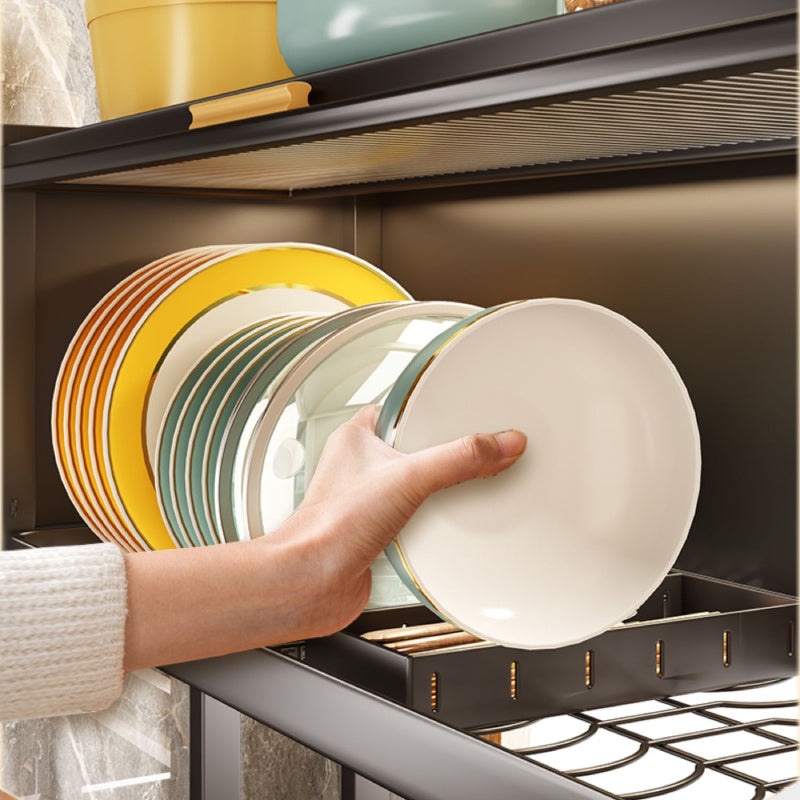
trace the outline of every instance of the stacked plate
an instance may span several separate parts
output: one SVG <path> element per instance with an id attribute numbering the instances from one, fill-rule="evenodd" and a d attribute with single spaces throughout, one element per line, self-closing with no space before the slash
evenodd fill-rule
<path id="1" fill-rule="evenodd" d="M 403 370 L 422 347 L 444 330 L 478 310 L 473 306 L 443 302 L 406 302 L 369 305 L 325 316 L 287 315 L 272 317 L 229 335 L 200 359 L 173 394 L 154 445 L 155 484 L 162 513 L 176 545 L 187 546 L 241 540 L 270 533 L 290 515 L 302 499 L 329 433 L 367 404 L 380 403 Z"/>
<path id="2" fill-rule="evenodd" d="M 269 335 L 299 332 L 319 317 L 369 303 L 410 300 L 404 289 L 371 265 L 348 254 L 315 245 L 271 244 L 196 248 L 162 258 L 142 268 L 113 288 L 92 310 L 72 340 L 63 361 L 55 387 L 52 422 L 55 457 L 67 491 L 85 522 L 101 537 L 131 551 L 187 544 L 162 515 L 154 478 L 160 466 L 153 460 L 159 433 L 173 398 L 200 359 L 234 334 L 242 335 L 241 347 L 246 350 L 248 332 L 265 334 L 265 347 L 277 344 Z M 202 543 L 206 538 L 194 529 L 188 541 Z M 267 330 L 257 326 L 268 322 L 278 326 Z"/>
<path id="3" fill-rule="evenodd" d="M 528 434 L 528 451 L 512 469 L 490 481 L 464 483 L 430 497 L 373 567 L 373 606 L 420 600 L 451 622 L 483 639 L 518 647 L 555 647 L 585 640 L 634 613 L 672 566 L 688 532 L 699 490 L 700 456 L 697 424 L 687 392 L 668 356 L 642 329 L 606 308 L 575 300 L 549 299 L 523 301 L 487 309 L 451 302 L 417 302 L 376 268 L 345 253 L 311 245 L 275 244 L 196 248 L 157 260 L 127 278 L 98 303 L 72 340 L 58 377 L 53 407 L 53 433 L 58 467 L 77 509 L 94 532 L 128 550 L 207 545 L 264 536 L 281 524 L 300 504 L 329 434 L 366 404 L 382 405 L 377 433 L 400 451 L 411 452 L 477 432 L 516 428 Z"/>

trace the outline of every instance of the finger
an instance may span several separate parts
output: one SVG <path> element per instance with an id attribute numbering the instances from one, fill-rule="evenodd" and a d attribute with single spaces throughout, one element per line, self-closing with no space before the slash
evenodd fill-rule
<path id="1" fill-rule="evenodd" d="M 411 465 L 409 478 L 418 488 L 428 494 L 470 479 L 495 475 L 511 466 L 523 453 L 527 444 L 527 437 L 517 429 L 499 433 L 471 435 L 409 455 L 407 464 Z"/>
<path id="2" fill-rule="evenodd" d="M 359 428 L 362 428 L 374 434 L 377 423 L 380 410 L 378 405 L 373 404 L 362 407 L 350 420 L 349 423 Z"/>

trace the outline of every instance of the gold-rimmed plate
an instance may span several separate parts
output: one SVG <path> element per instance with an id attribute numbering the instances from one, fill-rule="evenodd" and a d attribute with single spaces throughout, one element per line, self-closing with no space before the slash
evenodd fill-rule
<path id="1" fill-rule="evenodd" d="M 321 295 L 348 306 L 388 300 L 408 299 L 407 293 L 377 268 L 351 255 L 322 246 L 281 243 L 246 246 L 204 264 L 169 286 L 139 320 L 115 360 L 116 367 L 108 376 L 108 387 L 100 392 L 104 414 L 95 416 L 100 472 L 107 478 L 111 492 L 124 518 L 154 548 L 174 547 L 161 516 L 147 456 L 145 423 L 148 390 L 161 362 L 161 357 L 185 331 L 188 324 L 198 321 L 210 310 L 238 296 L 257 293 L 266 303 L 270 294 L 279 291 L 283 313 L 308 311 L 307 304 Z M 297 298 L 297 306 L 286 308 L 289 297 Z"/>
<path id="2" fill-rule="evenodd" d="M 488 481 L 464 483 L 431 496 L 386 551 L 407 584 L 444 617 L 484 639 L 515 648 L 559 648 L 591 638 L 631 615 L 659 584 L 676 559 L 692 522 L 700 482 L 700 443 L 696 419 L 687 390 L 666 354 L 640 327 L 611 310 L 578 300 L 546 298 L 492 308 L 457 326 L 422 350 L 387 397 L 377 428 L 385 440 L 403 452 L 413 452 L 473 433 L 517 428 L 528 435 L 528 450 L 509 471 Z"/>
<path id="3" fill-rule="evenodd" d="M 133 533 L 111 521 L 93 490 L 98 479 L 89 477 L 84 460 L 77 451 L 81 438 L 77 431 L 78 409 L 85 407 L 89 368 L 95 365 L 99 344 L 106 332 L 159 274 L 172 268 L 180 259 L 179 255 L 171 255 L 154 262 L 133 273 L 108 292 L 89 313 L 71 341 L 62 361 L 55 385 L 51 418 L 52 434 L 56 463 L 67 491 L 76 508 L 89 526 L 102 538 L 115 542 L 127 550 L 143 549 L 147 544 Z"/>

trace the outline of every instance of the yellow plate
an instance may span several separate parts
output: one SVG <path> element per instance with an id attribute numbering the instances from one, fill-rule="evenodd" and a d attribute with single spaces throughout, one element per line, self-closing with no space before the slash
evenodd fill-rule
<path id="1" fill-rule="evenodd" d="M 162 519 L 148 463 L 143 433 L 148 388 L 157 368 L 161 356 L 189 323 L 225 299 L 244 292 L 295 289 L 328 295 L 352 306 L 376 302 L 412 299 L 399 285 L 373 266 L 349 254 L 320 246 L 281 244 L 248 246 L 205 265 L 171 287 L 140 323 L 130 345 L 120 359 L 118 372 L 111 376 L 104 442 L 102 458 L 112 491 L 133 528 L 155 549 L 174 547 Z"/>

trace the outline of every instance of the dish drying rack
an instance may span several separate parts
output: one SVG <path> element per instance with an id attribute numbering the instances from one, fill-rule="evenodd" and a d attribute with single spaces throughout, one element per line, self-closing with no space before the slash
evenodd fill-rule
<path id="1" fill-rule="evenodd" d="M 404 704 L 422 714 L 468 729 L 543 717 L 793 675 L 796 669 L 795 598 L 680 571 L 668 575 L 632 618 L 587 641 L 565 647 L 528 651 L 497 646 L 453 628 L 440 631 L 441 623 L 432 611 L 421 605 L 368 610 L 342 632 L 283 650 L 308 664 Z"/>
<path id="2" fill-rule="evenodd" d="M 797 780 L 797 680 L 787 679 L 709 692 L 678 696 L 550 718 L 509 729 L 479 734 L 498 746 L 594 788 L 603 790 L 604 795 L 626 800 L 660 797 L 685 800 L 723 797 L 727 800 L 760 800 L 778 792 Z M 593 757 L 576 757 L 572 767 L 565 767 L 571 749 L 583 748 L 604 737 Z M 537 743 L 527 746 L 513 743 L 523 739 L 519 732 L 532 734 Z M 604 761 L 600 753 L 621 749 L 630 752 Z M 673 770 L 684 775 L 664 785 L 663 775 Z M 625 791 L 611 789 L 625 781 L 629 784 Z"/>
<path id="3" fill-rule="evenodd" d="M 582 645 L 548 651 L 513 651 L 454 632 L 423 605 L 368 610 L 344 632 L 328 637 L 167 667 L 163 671 L 191 685 L 192 751 L 195 786 L 201 786 L 204 761 L 238 774 L 238 751 L 229 740 L 239 723 L 217 724 L 240 711 L 344 764 L 343 787 L 353 787 L 356 773 L 373 774 L 371 760 L 379 758 L 386 783 L 408 800 L 456 796 L 477 799 L 501 785 L 506 796 L 560 800 L 645 800 L 654 796 L 680 800 L 764 800 L 797 780 L 796 600 L 790 596 L 674 571 L 640 608 L 637 617 Z M 29 547 L 97 541 L 87 528 L 73 527 L 18 535 L 17 543 Z M 584 684 L 579 694 L 558 683 L 558 674 L 570 675 Z M 430 779 L 430 793 L 419 794 L 419 774 L 408 775 L 407 763 Z M 514 721 L 476 726 L 467 723 L 495 714 Z M 647 664 L 637 658 L 637 639 L 649 641 Z M 601 671 L 598 666 L 614 651 L 620 655 L 615 666 Z M 459 769 L 469 762 L 468 783 L 458 788 Z M 582 670 L 568 663 L 583 652 Z M 414 629 L 433 625 L 447 632 Z M 341 800 L 358 800 L 354 791 Z"/>
<path id="4" fill-rule="evenodd" d="M 342 236 L 336 243 L 375 263 L 402 263 L 382 233 L 417 201 L 468 198 L 489 203 L 548 193 L 795 175 L 796 169 L 796 5 L 788 0 L 629 0 L 623 3 L 309 76 L 313 88 L 310 108 L 190 130 L 190 111 L 182 105 L 6 147 L 5 408 L 13 424 L 5 427 L 5 546 L 61 544 L 93 540 L 85 530 L 48 529 L 75 518 L 61 500 L 46 438 L 48 392 L 78 304 L 103 295 L 112 276 L 149 255 L 140 230 L 151 230 L 160 252 L 178 248 L 194 236 L 262 235 L 264 218 L 302 209 L 311 235 Z M 544 762 L 573 745 L 552 741 L 527 754 L 485 741 L 509 728 L 568 718 L 593 727 L 587 742 L 605 732 L 636 743 L 634 766 L 654 751 L 683 760 L 695 771 L 672 792 L 677 800 L 711 774 L 738 781 L 754 800 L 769 796 L 786 781 L 756 779 L 745 771 L 765 752 L 736 758 L 676 755 L 712 736 L 695 730 L 682 739 L 636 737 L 627 726 L 690 714 L 763 739 L 780 759 L 793 749 L 784 707 L 744 723 L 723 714 L 714 700 L 683 695 L 794 672 L 795 599 L 744 586 L 764 603 L 672 622 L 655 619 L 608 635 L 643 640 L 639 673 L 648 683 L 647 692 L 630 698 L 631 679 L 601 672 L 607 657 L 586 646 L 570 657 L 569 688 L 526 709 L 527 673 L 497 647 L 408 658 L 361 640 L 357 632 L 343 633 L 336 643 L 307 642 L 163 668 L 192 687 L 192 797 L 210 800 L 205 783 L 211 769 L 239 775 L 238 751 L 230 735 L 243 712 L 410 800 L 513 798 L 589 800 L 613 796 L 590 781 L 616 770 L 559 772 Z M 759 474 L 743 471 L 751 480 L 747 519 L 705 517 L 707 571 L 725 576 L 759 547 L 776 556 L 743 575 L 757 584 L 764 571 L 784 579 L 794 558 L 788 532 L 796 453 L 769 441 Z M 481 734 L 467 732 L 446 717 L 454 683 L 445 674 L 436 685 L 437 710 L 430 709 L 430 672 L 418 692 L 420 708 L 406 704 L 406 665 L 464 656 L 499 659 L 496 686 L 503 699 L 496 719 L 474 717 Z M 707 657 L 723 678 L 703 687 L 670 682 L 677 654 L 697 655 L 707 644 Z M 313 666 L 321 647 L 357 650 L 362 677 L 346 678 Z M 796 400 L 787 355 L 776 356 L 767 391 Z M 639 708 L 623 719 L 598 718 L 599 708 L 628 703 L 661 703 L 660 716 Z M 728 488 L 722 454 L 716 451 L 719 477 L 711 493 Z M 80 249 L 84 220 L 92 219 L 92 247 Z M 664 795 L 668 787 L 633 792 L 635 798 Z M 684 644 L 676 648 L 670 629 L 687 630 Z M 550 135 L 536 140 L 543 118 L 551 121 Z M 704 676 L 696 662 L 685 670 L 689 679 Z M 231 728 L 217 726 L 220 715 L 233 714 Z M 365 688 L 368 680 L 383 681 L 384 688 Z M 657 675 L 660 640 L 663 677 Z M 554 687 L 563 675 L 553 666 Z M 510 698 L 514 676 L 519 697 Z"/>
<path id="5" fill-rule="evenodd" d="M 289 695 L 263 697 L 268 724 L 291 736 L 295 724 L 304 731 L 302 740 L 313 748 L 302 710 L 315 708 L 318 721 L 330 714 L 348 728 L 348 739 L 361 738 L 359 757 L 380 758 L 391 789 L 412 800 L 453 796 L 477 798 L 502 785 L 502 797 L 590 798 L 702 800 L 718 796 L 731 800 L 760 800 L 796 780 L 797 718 L 795 598 L 676 571 L 666 578 L 633 619 L 579 645 L 547 651 L 520 651 L 492 645 L 439 620 L 423 605 L 368 610 L 343 632 L 262 652 L 283 675 L 280 682 Z M 225 703 L 237 707 L 230 683 L 220 683 L 212 662 L 168 667 L 167 672 L 211 693 L 222 689 Z M 237 661 L 235 687 L 246 696 L 258 667 L 253 653 L 227 657 Z M 443 783 L 420 795 L 418 775 L 412 780 L 414 794 L 402 792 L 410 777 L 401 765 L 409 763 Z M 466 758 L 470 763 L 468 787 L 454 785 Z M 607 757 L 576 755 L 595 744 L 613 754 Z M 320 730 L 325 753 L 332 757 L 333 731 Z M 253 697 L 248 697 L 239 708 L 253 715 Z M 347 763 L 357 773 L 359 769 L 351 751 Z M 483 748 L 472 752 L 464 736 Z M 357 737 L 360 724 L 367 725 L 366 737 Z M 304 684 L 310 675 L 318 676 L 314 686 Z M 274 703 L 285 706 L 285 718 Z M 307 672 L 290 675 L 298 666 Z"/>

